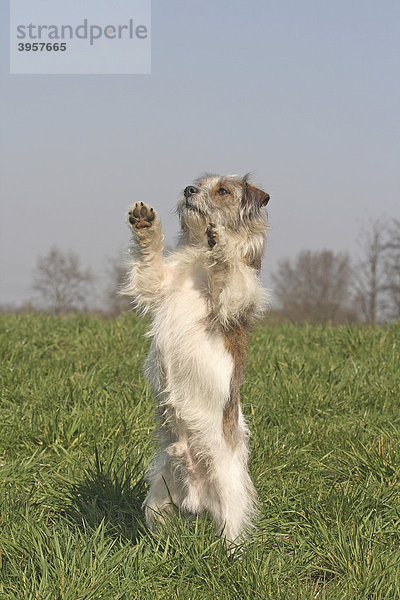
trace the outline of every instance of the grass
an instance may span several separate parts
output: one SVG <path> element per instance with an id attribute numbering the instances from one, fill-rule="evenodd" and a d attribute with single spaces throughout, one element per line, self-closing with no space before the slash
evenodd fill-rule
<path id="1" fill-rule="evenodd" d="M 174 518 L 156 538 L 145 531 L 140 507 L 147 489 L 142 473 L 153 451 L 154 405 L 141 371 L 149 340 L 143 337 L 146 325 L 131 314 L 112 321 L 83 316 L 63 317 L 1 315 L 0 478 L 0 599 L 14 600 L 221 599 L 325 600 L 376 599 L 400 599 L 400 323 L 384 328 L 275 325 L 257 327 L 251 338 L 249 362 L 243 392 L 243 404 L 252 432 L 251 472 L 262 503 L 262 514 L 255 535 L 240 558 L 228 555 L 208 520 L 197 520 L 187 526 Z"/>

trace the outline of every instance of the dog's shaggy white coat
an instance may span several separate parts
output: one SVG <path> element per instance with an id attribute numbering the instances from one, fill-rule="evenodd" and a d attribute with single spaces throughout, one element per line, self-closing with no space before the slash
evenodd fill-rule
<path id="1" fill-rule="evenodd" d="M 267 226 L 263 207 L 269 200 L 269 195 L 249 184 L 246 177 L 206 175 L 187 188 L 177 205 L 182 227 L 181 239 L 176 251 L 164 258 L 160 220 L 153 209 L 143 203 L 137 203 L 131 207 L 129 218 L 134 237 L 133 256 L 125 293 L 133 297 L 136 309 L 151 316 L 151 348 L 146 364 L 146 373 L 158 404 L 159 430 L 159 446 L 149 473 L 150 490 L 144 504 L 147 523 L 152 527 L 176 506 L 184 512 L 196 514 L 208 511 L 220 534 L 230 541 L 239 540 L 252 524 L 256 511 L 256 493 L 248 472 L 248 430 L 240 408 L 239 391 L 245 359 L 245 332 L 251 322 L 265 307 L 266 295 L 260 284 L 259 271 Z"/>

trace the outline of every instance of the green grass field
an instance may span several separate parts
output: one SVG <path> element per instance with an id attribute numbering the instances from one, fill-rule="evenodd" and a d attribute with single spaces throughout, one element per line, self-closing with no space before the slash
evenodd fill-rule
<path id="1" fill-rule="evenodd" d="M 240 599 L 400 599 L 400 324 L 382 328 L 275 325 L 260 325 L 251 336 L 249 363 L 242 391 L 243 404 L 251 429 L 251 473 L 260 496 L 262 515 L 253 538 L 240 557 L 228 556 L 221 541 L 214 538 L 211 523 L 203 519 L 184 525 L 176 518 L 155 538 L 145 531 L 140 507 L 145 494 L 144 469 L 153 451 L 154 405 L 141 371 L 149 340 L 143 337 L 147 325 L 131 314 L 111 321 L 86 316 L 63 317 L 1 315 L 0 494 L 0 598 L 52 600 L 181 599 L 189 600 Z"/>

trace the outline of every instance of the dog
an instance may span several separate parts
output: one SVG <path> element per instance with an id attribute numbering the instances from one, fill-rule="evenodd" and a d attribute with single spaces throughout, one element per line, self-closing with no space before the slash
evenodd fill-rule
<path id="1" fill-rule="evenodd" d="M 260 283 L 259 276 L 266 234 L 268 228 L 265 207 L 269 200 L 269 195 L 249 182 L 248 176 L 223 176 L 207 174 L 185 188 L 178 202 L 177 210 L 181 225 L 180 239 L 176 250 L 164 258 L 161 223 L 156 211 L 143 201 L 130 206 L 128 221 L 133 234 L 132 260 L 124 293 L 132 297 L 134 306 L 140 312 L 151 316 L 151 346 L 145 369 L 158 405 L 158 449 L 149 472 L 149 492 L 144 503 L 146 523 L 153 531 L 167 514 L 175 510 L 196 515 L 206 512 L 211 516 L 218 534 L 230 542 L 240 542 L 254 524 L 257 508 L 257 496 L 248 471 L 248 446 L 249 432 L 240 407 L 240 389 L 245 369 L 247 349 L 247 333 L 254 320 L 263 313 L 267 303 L 267 295 Z"/>

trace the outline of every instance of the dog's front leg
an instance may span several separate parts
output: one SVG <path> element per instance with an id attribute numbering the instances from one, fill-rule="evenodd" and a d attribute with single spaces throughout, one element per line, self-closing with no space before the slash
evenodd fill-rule
<path id="1" fill-rule="evenodd" d="M 209 248 L 207 252 L 206 265 L 208 273 L 209 293 L 212 321 L 229 328 L 234 325 L 243 324 L 259 303 L 259 293 L 260 289 L 255 271 L 247 266 L 240 257 L 236 248 L 232 243 L 223 226 L 210 223 L 207 228 L 206 232 Z"/>
<path id="2" fill-rule="evenodd" d="M 225 234 L 224 228 L 220 226 L 218 228 L 214 223 L 209 223 L 206 232 L 209 248 L 207 255 L 207 265 L 211 311 L 211 316 L 213 320 L 217 320 L 221 312 L 221 295 L 226 285 L 232 269 L 233 258 Z"/>
<path id="3" fill-rule="evenodd" d="M 154 209 L 141 202 L 132 205 L 129 211 L 129 222 L 134 241 L 133 252 L 134 259 L 129 272 L 128 284 L 123 292 L 135 298 L 135 306 L 143 311 L 147 312 L 156 307 L 163 294 L 164 269 L 163 252 L 163 239 L 160 220 Z"/>

